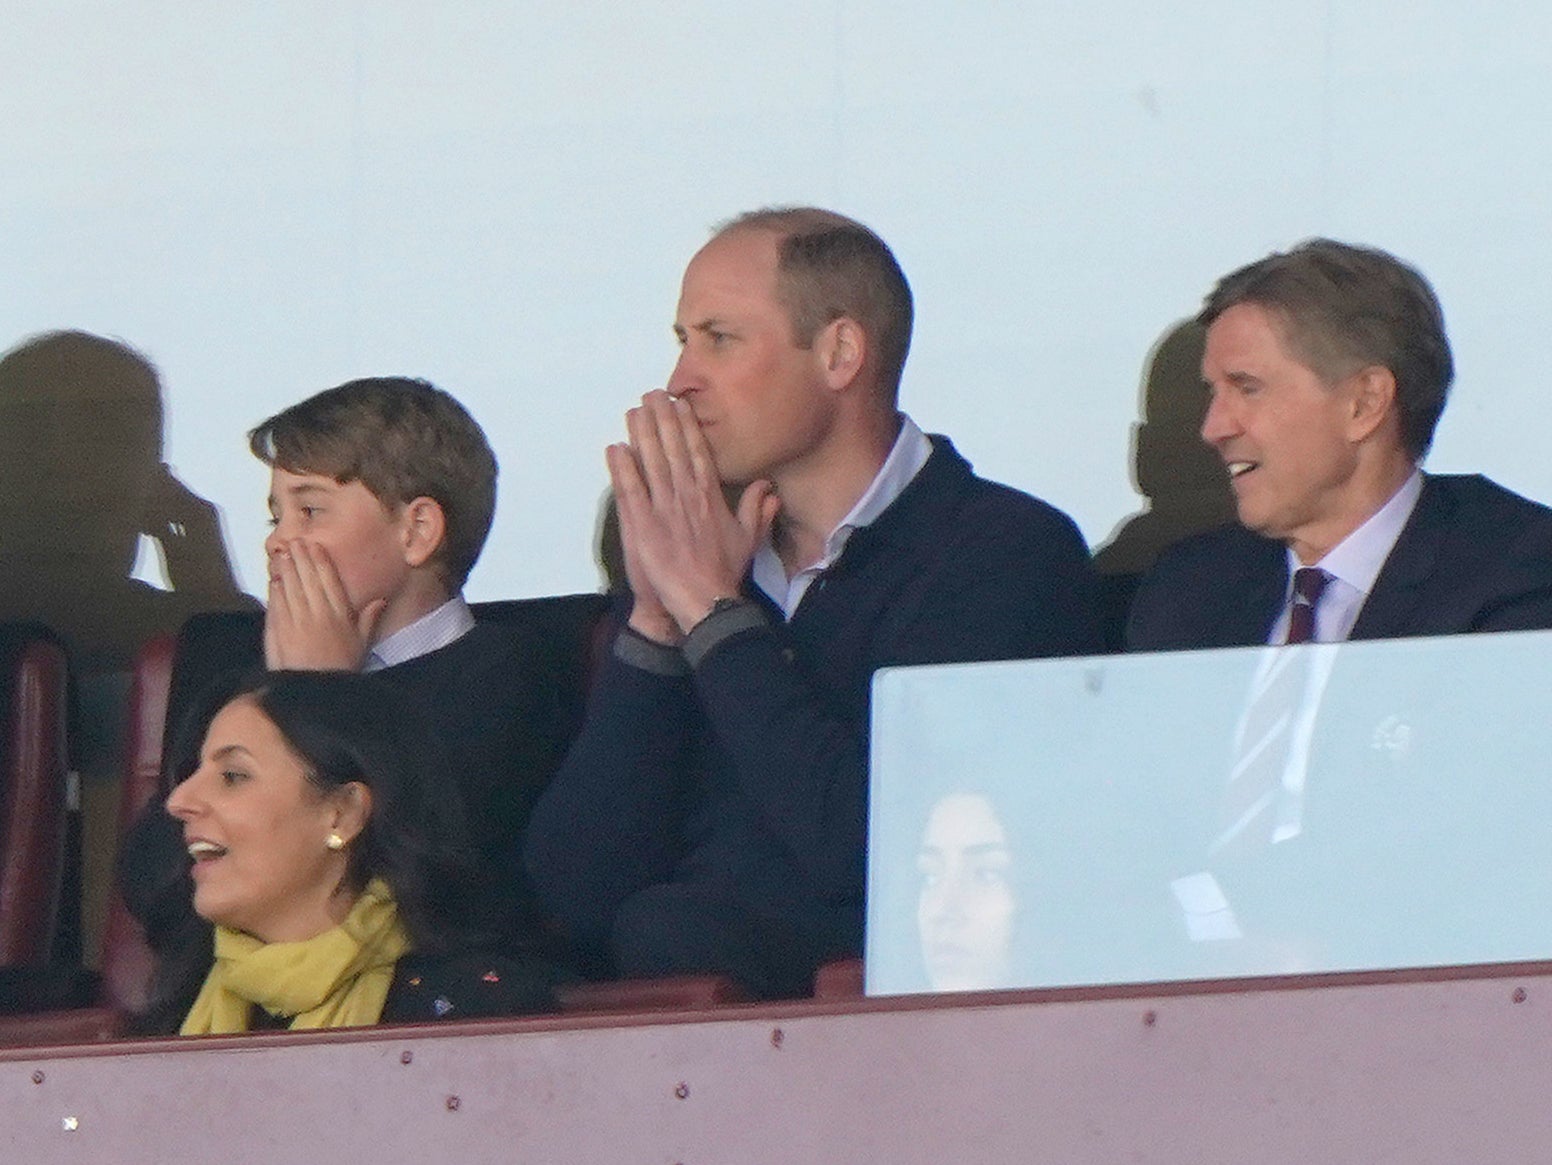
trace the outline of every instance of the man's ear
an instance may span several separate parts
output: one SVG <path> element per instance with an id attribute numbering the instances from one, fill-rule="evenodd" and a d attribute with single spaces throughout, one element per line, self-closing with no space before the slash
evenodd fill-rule
<path id="1" fill-rule="evenodd" d="M 832 389 L 841 389 L 850 385 L 862 371 L 868 352 L 868 339 L 861 325 L 851 318 L 843 316 L 830 322 L 815 338 L 813 347 L 821 363 L 822 372 Z"/>
<path id="2" fill-rule="evenodd" d="M 1366 440 L 1390 419 L 1400 420 L 1396 415 L 1396 385 L 1394 375 L 1390 369 L 1381 365 L 1369 365 L 1350 377 L 1351 407 L 1349 434 L 1354 443 Z"/>
<path id="3" fill-rule="evenodd" d="M 370 789 L 360 782 L 350 782 L 337 789 L 329 796 L 334 808 L 332 832 L 336 834 L 348 845 L 356 839 L 364 829 L 371 815 L 372 797 Z"/>
<path id="4" fill-rule="evenodd" d="M 419 567 L 431 559 L 442 545 L 446 534 L 446 518 L 440 503 L 430 497 L 420 496 L 407 503 L 401 514 L 405 560 L 411 567 Z"/>

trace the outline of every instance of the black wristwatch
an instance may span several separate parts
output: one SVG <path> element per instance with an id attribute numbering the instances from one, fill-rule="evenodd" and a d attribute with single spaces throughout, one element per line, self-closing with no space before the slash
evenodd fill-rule
<path id="1" fill-rule="evenodd" d="M 695 626 L 699 625 L 719 614 L 729 610 L 737 609 L 745 605 L 749 601 L 739 594 L 730 596 L 720 596 L 715 598 L 709 610 Z"/>

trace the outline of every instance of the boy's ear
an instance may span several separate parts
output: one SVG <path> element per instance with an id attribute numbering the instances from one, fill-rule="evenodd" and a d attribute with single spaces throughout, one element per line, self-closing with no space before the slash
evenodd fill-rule
<path id="1" fill-rule="evenodd" d="M 446 533 L 446 519 L 441 505 L 431 497 L 420 496 L 407 503 L 401 515 L 405 560 L 412 567 L 422 566 L 434 556 L 442 544 Z"/>

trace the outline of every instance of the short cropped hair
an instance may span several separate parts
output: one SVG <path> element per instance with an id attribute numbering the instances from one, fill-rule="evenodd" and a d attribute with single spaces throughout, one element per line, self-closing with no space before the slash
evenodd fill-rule
<path id="1" fill-rule="evenodd" d="M 390 510 L 423 496 L 438 502 L 445 516 L 445 536 L 432 561 L 440 567 L 451 592 L 462 588 L 488 537 L 495 507 L 497 462 L 482 428 L 455 398 L 424 380 L 390 377 L 354 380 L 310 397 L 261 422 L 248 435 L 252 453 L 271 467 L 291 472 L 327 475 L 342 484 L 359 481 Z"/>
<path id="2" fill-rule="evenodd" d="M 909 349 L 913 322 L 913 300 L 908 281 L 889 247 L 873 230 L 846 216 L 813 207 L 772 207 L 745 213 L 718 227 L 716 236 L 747 229 L 770 231 L 778 236 L 778 293 L 788 312 L 796 345 L 809 348 L 820 330 L 838 318 L 847 317 L 860 324 L 877 353 L 879 385 L 891 402 L 895 398 Z"/>
<path id="3" fill-rule="evenodd" d="M 1222 278 L 1207 298 L 1198 320 L 1208 326 L 1230 307 L 1246 303 L 1260 306 L 1280 321 L 1289 351 L 1330 384 L 1371 365 L 1384 366 L 1394 375 L 1402 444 L 1414 460 L 1421 460 L 1431 444 L 1455 371 L 1438 298 L 1420 272 L 1385 251 L 1316 238 L 1248 265 Z"/>

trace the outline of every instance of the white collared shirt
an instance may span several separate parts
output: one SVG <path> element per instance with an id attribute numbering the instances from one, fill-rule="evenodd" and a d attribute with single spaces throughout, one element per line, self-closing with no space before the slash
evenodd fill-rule
<path id="1" fill-rule="evenodd" d="M 363 666 L 364 671 L 371 672 L 398 665 L 440 649 L 462 638 L 476 623 L 471 611 L 461 595 L 455 595 L 437 608 L 378 642 L 369 652 Z"/>
<path id="2" fill-rule="evenodd" d="M 871 524 L 895 501 L 926 463 L 932 452 L 932 443 L 910 418 L 902 415 L 901 429 L 891 450 L 876 476 L 852 508 L 826 539 L 823 553 L 817 561 L 788 578 L 786 570 L 769 539 L 757 550 L 752 565 L 752 579 L 783 611 L 786 618 L 791 619 L 811 583 L 837 560 L 854 531 Z"/>
<path id="3" fill-rule="evenodd" d="M 1423 485 L 1422 473 L 1415 470 L 1389 501 L 1315 564 L 1331 576 L 1316 606 L 1314 636 L 1316 642 L 1341 642 L 1348 638 L 1384 564 L 1417 504 Z M 1289 623 L 1293 573 L 1301 566 L 1292 550 L 1288 549 L 1289 579 L 1282 612 L 1266 640 L 1270 644 L 1282 644 L 1286 639 Z"/>

